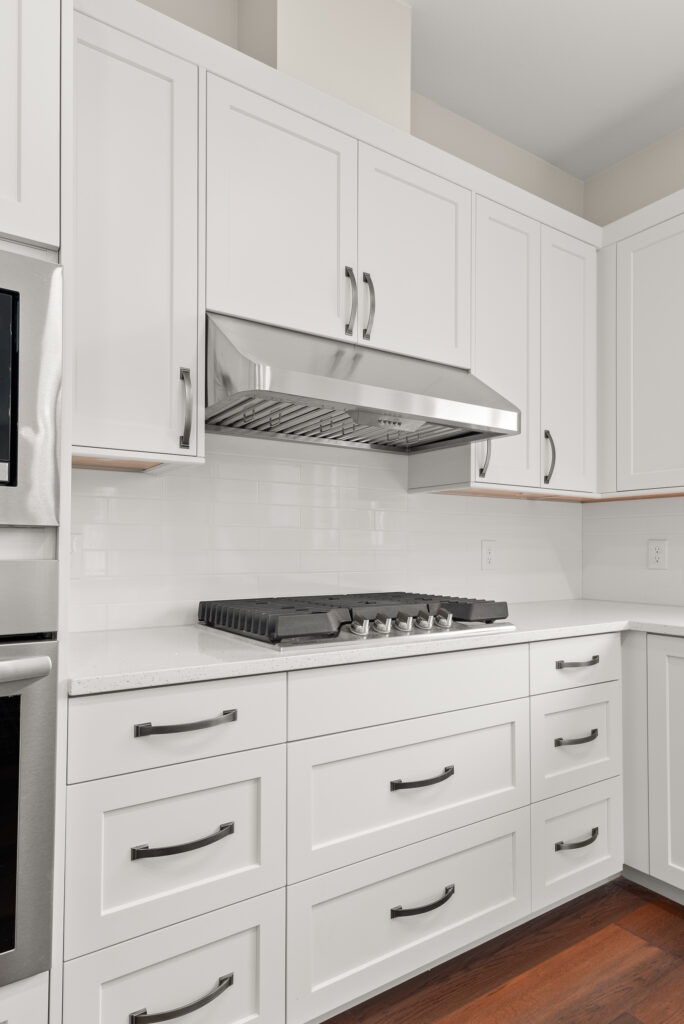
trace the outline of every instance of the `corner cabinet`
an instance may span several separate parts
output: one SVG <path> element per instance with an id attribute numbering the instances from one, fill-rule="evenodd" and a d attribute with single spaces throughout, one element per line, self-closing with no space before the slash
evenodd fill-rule
<path id="1" fill-rule="evenodd" d="M 0 150 L 0 235 L 57 248 L 60 240 L 60 0 L 4 0 L 0 5 L 0 120 L 3 135 Z"/>
<path id="2" fill-rule="evenodd" d="M 103 450 L 147 455 L 155 459 L 198 455 L 198 414 L 204 409 L 200 382 L 198 296 L 198 67 L 91 18 L 77 14 L 75 45 L 75 325 L 73 442 L 79 454 L 101 454 Z"/>
<path id="3" fill-rule="evenodd" d="M 207 307 L 211 310 L 296 330 L 465 367 L 470 366 L 470 192 L 449 181 L 211 74 L 207 82 Z"/>

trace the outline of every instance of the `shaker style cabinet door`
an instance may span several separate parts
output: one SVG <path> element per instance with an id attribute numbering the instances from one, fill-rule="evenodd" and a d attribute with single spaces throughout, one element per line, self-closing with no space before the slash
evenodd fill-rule
<path id="1" fill-rule="evenodd" d="M 336 339 L 354 341 L 359 317 L 352 317 L 354 284 L 344 269 L 349 267 L 356 281 L 357 147 L 356 140 L 209 73 L 207 83 L 207 306 L 210 310 Z"/>
<path id="2" fill-rule="evenodd" d="M 360 340 L 370 346 L 418 358 L 469 368 L 470 364 L 470 298 L 471 192 L 451 182 L 364 144 L 359 146 L 359 202 Z"/>
<path id="3" fill-rule="evenodd" d="M 3 0 L 0 4 L 0 124 L 2 128 L 2 142 L 0 146 L 0 234 L 55 247 L 59 245 L 59 217 L 60 195 L 59 163 L 60 147 L 60 0 Z"/>
<path id="4" fill-rule="evenodd" d="M 684 483 L 684 435 L 681 428 L 681 383 L 684 376 L 684 287 L 684 214 L 617 243 L 617 490 L 681 487 Z"/>
<path id="5" fill-rule="evenodd" d="M 597 323 L 596 304 L 597 260 L 595 248 L 561 232 L 541 226 L 541 401 L 542 485 L 555 490 L 592 491 L 596 489 L 597 404 L 596 386 L 597 372 Z"/>
<path id="6" fill-rule="evenodd" d="M 684 732 L 684 638 L 648 635 L 648 716 L 650 872 L 653 876 L 684 890 L 684 746 L 681 739 Z"/>
<path id="7" fill-rule="evenodd" d="M 478 195 L 475 206 L 474 305 L 474 335 L 473 368 L 477 376 L 521 409 L 521 435 L 492 441 L 490 461 L 486 465 L 487 445 L 476 445 L 474 481 L 496 484 L 538 487 L 540 480 L 540 225 L 531 219 Z"/>
<path id="8" fill-rule="evenodd" d="M 198 241 L 198 68 L 127 34 L 80 15 L 76 17 L 75 62 L 76 260 L 75 301 L 74 444 L 79 446 L 192 456 L 197 451 L 197 409 L 203 405 L 197 377 L 198 357 L 197 259 Z"/>

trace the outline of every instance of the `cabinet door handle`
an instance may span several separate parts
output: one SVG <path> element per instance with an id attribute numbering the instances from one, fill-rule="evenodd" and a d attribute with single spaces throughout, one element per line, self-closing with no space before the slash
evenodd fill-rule
<path id="1" fill-rule="evenodd" d="M 182 449 L 189 449 L 190 445 L 190 437 L 192 424 L 193 404 L 193 395 L 191 377 L 191 369 L 184 367 L 180 369 L 180 379 L 183 385 L 184 393 L 184 423 L 183 432 L 180 436 L 179 441 L 179 447 Z"/>
<path id="2" fill-rule="evenodd" d="M 445 887 L 444 895 L 432 903 L 413 908 L 404 908 L 401 906 L 391 908 L 390 913 L 391 918 L 414 916 L 424 914 L 443 906 L 454 894 L 456 887 L 452 884 Z"/>
<path id="3" fill-rule="evenodd" d="M 491 458 L 491 439 L 487 439 L 486 444 L 486 450 L 485 459 L 483 465 L 479 469 L 479 475 L 480 479 L 485 479 L 489 466 Z"/>
<path id="4" fill-rule="evenodd" d="M 564 850 L 574 850 L 590 846 L 596 841 L 599 835 L 599 827 L 593 827 L 589 838 L 574 842 L 555 842 L 555 851 L 558 852 Z"/>
<path id="5" fill-rule="evenodd" d="M 195 731 L 235 722 L 238 716 L 237 709 L 225 710 L 219 715 L 213 718 L 191 722 L 165 725 L 153 725 L 149 722 L 136 724 L 134 728 L 134 738 L 157 735 L 181 733 Z"/>
<path id="6" fill-rule="evenodd" d="M 550 484 L 556 465 L 556 446 L 550 430 L 544 430 L 544 438 L 550 443 L 551 449 L 551 463 L 548 471 L 544 477 L 544 484 Z"/>
<path id="7" fill-rule="evenodd" d="M 129 1014 L 129 1024 L 162 1024 L 191 1014 L 212 1002 L 232 986 L 234 977 L 232 973 L 219 978 L 216 986 L 211 992 L 192 1003 L 172 1010 L 151 1014 L 145 1009 Z"/>
<path id="8" fill-rule="evenodd" d="M 596 666 L 600 661 L 600 656 L 597 654 L 585 661 L 580 661 L 574 662 L 562 660 L 556 661 L 555 666 L 557 670 L 562 670 L 568 668 L 578 668 Z"/>
<path id="9" fill-rule="evenodd" d="M 392 791 L 419 788 L 435 785 L 446 780 L 454 775 L 454 765 L 444 767 L 443 772 L 436 776 L 421 780 L 406 782 L 400 779 L 390 781 L 390 790 Z"/>
<path id="10" fill-rule="evenodd" d="M 572 739 L 556 738 L 554 741 L 554 746 L 557 747 L 577 745 L 585 744 L 593 741 L 597 739 L 600 731 L 596 728 L 593 728 L 589 735 L 578 738 Z"/>
<path id="11" fill-rule="evenodd" d="M 345 277 L 350 280 L 351 286 L 351 308 L 349 320 L 345 325 L 345 335 L 352 336 L 354 332 L 354 326 L 357 314 L 358 306 L 358 288 L 354 271 L 351 266 L 345 266 Z"/>
<path id="12" fill-rule="evenodd" d="M 363 340 L 370 340 L 373 328 L 376 309 L 376 296 L 375 287 L 370 273 L 364 271 L 363 276 L 363 282 L 367 285 L 369 292 L 369 298 L 370 302 L 368 319 L 363 331 Z"/>
<path id="13" fill-rule="evenodd" d="M 202 838 L 185 843 L 171 846 L 151 848 L 146 844 L 130 848 L 131 861 L 146 859 L 165 857 L 194 851 L 211 845 L 234 833 L 234 822 L 229 822 L 220 825 L 218 831 Z"/>

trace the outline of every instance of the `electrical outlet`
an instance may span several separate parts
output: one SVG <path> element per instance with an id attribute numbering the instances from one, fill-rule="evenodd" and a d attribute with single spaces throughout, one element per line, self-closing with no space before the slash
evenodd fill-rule
<path id="1" fill-rule="evenodd" d="M 665 570 L 668 566 L 668 540 L 648 540 L 648 568 L 655 570 Z"/>
<path id="2" fill-rule="evenodd" d="M 481 567 L 483 571 L 491 571 L 495 569 L 495 542 L 491 540 L 482 540 L 481 545 Z"/>

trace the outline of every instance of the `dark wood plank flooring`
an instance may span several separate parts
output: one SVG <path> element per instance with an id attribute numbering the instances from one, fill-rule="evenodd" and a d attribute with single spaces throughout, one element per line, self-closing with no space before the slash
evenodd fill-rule
<path id="1" fill-rule="evenodd" d="M 684 1024 L 684 908 L 623 879 L 619 879 L 442 965 L 331 1019 L 327 1024 Z"/>

